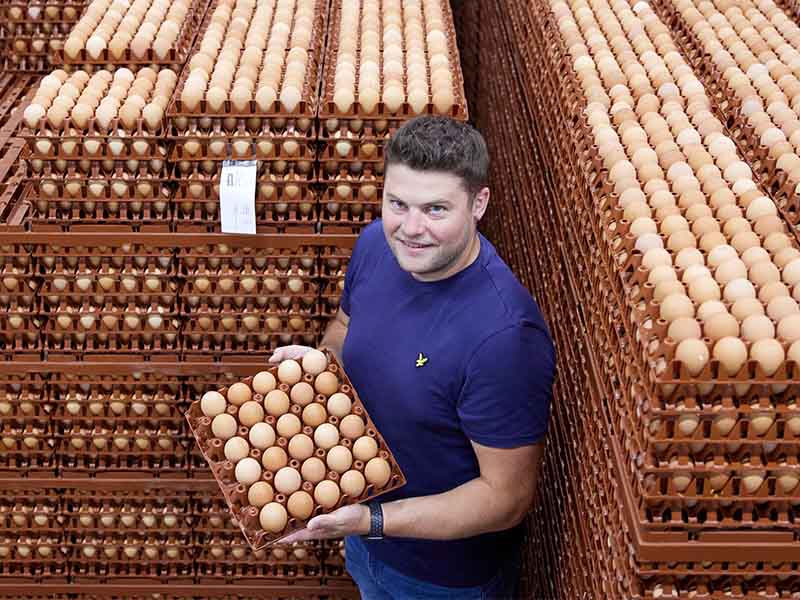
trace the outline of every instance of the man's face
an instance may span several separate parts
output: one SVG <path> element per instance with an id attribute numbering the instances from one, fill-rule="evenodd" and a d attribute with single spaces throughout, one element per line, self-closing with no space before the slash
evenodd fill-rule
<path id="1" fill-rule="evenodd" d="M 393 164 L 386 170 L 382 209 L 383 228 L 386 239 L 401 268 L 420 280 L 430 281 L 446 277 L 453 273 L 469 251 L 476 232 L 476 224 L 484 212 L 488 198 L 488 189 L 484 189 L 472 204 L 461 178 L 450 173 L 415 170 L 401 164 Z"/>

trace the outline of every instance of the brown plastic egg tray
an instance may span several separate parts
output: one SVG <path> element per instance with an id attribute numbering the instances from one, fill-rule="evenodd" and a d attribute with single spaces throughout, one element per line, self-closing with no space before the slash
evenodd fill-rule
<path id="1" fill-rule="evenodd" d="M 293 344 L 308 345 L 315 345 L 321 333 L 320 321 L 301 313 L 292 313 L 278 316 L 260 315 L 260 324 L 252 331 L 247 330 L 241 322 L 242 318 L 241 314 L 232 313 L 236 321 L 229 330 L 224 327 L 220 313 L 207 313 L 208 322 L 203 323 L 198 312 L 185 316 L 181 333 L 182 341 L 182 351 L 184 355 L 197 354 L 219 357 L 230 354 L 271 354 L 280 346 Z M 273 319 L 279 321 L 270 328 Z"/>
<path id="2" fill-rule="evenodd" d="M 309 277 L 315 278 L 318 261 L 318 248 L 314 246 L 299 246 L 295 248 L 257 248 L 251 247 L 231 249 L 227 244 L 212 246 L 179 247 L 177 255 L 178 275 L 186 277 L 194 277 L 200 274 L 211 277 L 202 271 L 211 271 L 211 275 L 223 276 L 227 274 L 240 276 L 261 276 L 272 273 L 278 279 L 290 273 L 299 273 L 298 269 L 303 269 Z"/>
<path id="3" fill-rule="evenodd" d="M 230 117 L 283 119 L 304 118 L 312 119 L 317 116 L 318 92 L 320 81 L 323 50 L 320 46 L 325 38 L 329 8 L 327 0 L 317 0 L 314 21 L 308 52 L 308 59 L 305 78 L 301 92 L 301 100 L 292 112 L 285 111 L 277 98 L 271 111 L 263 112 L 259 110 L 254 100 L 250 101 L 250 110 L 240 113 L 234 111 L 231 101 L 227 99 L 219 112 L 212 112 L 203 96 L 195 110 L 189 110 L 182 101 L 181 97 L 189 72 L 188 68 L 184 70 L 176 86 L 173 98 L 166 112 L 170 119 L 185 117 L 187 124 L 192 122 L 211 125 L 203 128 L 208 130 Z M 218 3 L 212 0 L 209 4 L 202 24 L 196 37 L 195 45 L 198 49 Z M 187 66 L 193 55 L 189 55 L 186 61 Z M 285 65 L 280 79 L 282 84 Z M 273 121 L 276 128 L 280 129 Z"/>
<path id="4" fill-rule="evenodd" d="M 315 181 L 308 180 L 303 176 L 296 179 L 280 178 L 273 179 L 268 176 L 257 182 L 255 199 L 257 207 L 261 205 L 270 206 L 280 203 L 305 203 L 316 204 L 317 200 L 314 192 L 310 187 Z M 219 195 L 219 176 L 211 178 L 205 177 L 196 180 L 192 178 L 181 180 L 175 194 L 175 201 L 179 217 L 193 214 L 195 204 L 204 204 L 210 201 L 215 202 Z M 287 186 L 295 186 L 287 191 Z"/>
<path id="5" fill-rule="evenodd" d="M 160 390 L 154 393 L 146 393 L 139 390 L 129 394 L 119 392 L 106 394 L 95 391 L 84 393 L 71 388 L 69 392 L 51 395 L 54 408 L 51 415 L 54 421 L 68 425 L 77 424 L 81 427 L 95 428 L 93 427 L 110 428 L 118 424 L 128 427 L 141 427 L 151 431 L 159 431 L 162 425 L 172 429 L 181 418 L 181 407 L 176 394 Z"/>
<path id="6" fill-rule="evenodd" d="M 15 530 L 21 532 L 31 531 L 43 534 L 63 532 L 60 505 L 60 497 L 43 489 L 38 490 L 20 491 L 12 496 L 0 496 L 0 535 L 6 535 Z"/>
<path id="7" fill-rule="evenodd" d="M 299 185 L 310 183 L 313 176 L 313 162 L 309 160 L 302 161 L 288 161 L 281 159 L 269 161 L 258 161 L 257 166 L 257 186 L 259 183 L 288 184 L 295 183 Z M 221 161 L 187 161 L 183 160 L 170 165 L 170 178 L 180 184 L 189 184 L 208 183 L 212 185 L 218 185 L 222 167 Z"/>
<path id="8" fill-rule="evenodd" d="M 48 0 L 41 2 L 21 2 L 4 0 L 0 5 L 0 20 L 4 27 L 25 26 L 53 23 L 76 23 L 87 3 L 83 1 Z"/>
<path id="9" fill-rule="evenodd" d="M 35 313 L 0 313 L 0 351 L 5 355 L 17 352 L 39 352 L 42 348 L 42 342 L 39 330 L 43 328 L 43 319 Z M 20 321 L 18 325 L 17 318 Z"/>
<path id="10" fill-rule="evenodd" d="M 32 207 L 29 218 L 32 227 L 37 229 L 41 226 L 56 226 L 67 232 L 76 225 L 131 225 L 154 224 L 172 221 L 172 198 L 161 196 L 110 198 L 106 197 L 96 198 L 45 198 L 36 194 L 34 188 L 29 185 L 23 197 Z"/>
<path id="11" fill-rule="evenodd" d="M 380 120 L 391 120 L 398 127 L 403 121 L 417 116 L 407 102 L 403 102 L 397 113 L 390 113 L 382 101 L 378 102 L 371 114 L 360 113 L 357 94 L 356 101 L 347 112 L 341 113 L 333 102 L 334 90 L 334 82 L 339 46 L 340 22 L 342 1 L 336 0 L 332 3 L 330 22 L 328 27 L 327 40 L 322 78 L 322 96 L 320 104 L 319 115 L 320 119 L 339 118 Z M 453 94 L 456 101 L 446 115 L 456 119 L 466 121 L 468 117 L 466 101 L 454 26 L 449 2 L 442 1 L 441 5 L 449 48 L 449 59 L 453 69 Z M 355 66 L 357 73 L 360 65 L 360 40 L 356 47 Z M 433 106 L 430 102 L 422 114 L 436 114 Z M 378 49 L 382 50 L 382 40 Z M 381 90 L 383 77 L 381 73 Z"/>
<path id="12" fill-rule="evenodd" d="M 62 49 L 54 53 L 53 62 L 59 65 L 73 65 L 78 66 L 95 65 L 99 67 L 110 65 L 126 66 L 133 69 L 140 66 L 151 66 L 156 65 L 180 68 L 185 64 L 192 45 L 208 6 L 208 0 L 194 0 L 184 20 L 181 24 L 181 29 L 173 46 L 165 58 L 159 58 L 152 48 L 148 49 L 143 57 L 136 57 L 128 48 L 120 59 L 112 56 L 108 49 L 104 49 L 97 59 L 91 58 L 85 48 L 80 51 L 77 57 L 71 58 Z"/>
<path id="13" fill-rule="evenodd" d="M 5 423 L 0 431 L 0 444 L 2 448 L 0 455 L 0 474 L 9 475 L 19 477 L 35 473 L 39 476 L 55 474 L 56 465 L 55 454 L 56 443 L 50 424 L 45 428 L 28 425 L 21 427 Z"/>
<path id="14" fill-rule="evenodd" d="M 247 504 L 247 486 L 239 483 L 233 478 L 234 464 L 224 458 L 222 440 L 211 436 L 211 419 L 201 413 L 199 400 L 192 403 L 187 414 L 187 420 L 203 453 L 206 458 L 232 512 L 236 517 L 248 543 L 253 550 L 260 550 L 293 532 L 305 527 L 306 522 L 291 516 L 285 529 L 279 533 L 270 533 L 260 527 L 258 508 Z M 377 490 L 373 484 L 368 484 L 358 499 L 342 495 L 333 507 L 326 509 L 315 503 L 313 512 L 314 516 L 332 511 L 341 506 L 366 501 L 405 485 L 405 478 L 382 437 L 376 429 L 346 375 L 334 357 L 327 352 L 328 371 L 334 373 L 340 380 L 339 391 L 350 396 L 353 404 L 350 414 L 360 415 L 365 422 L 365 434 L 378 441 L 379 456 L 388 461 L 391 468 L 391 476 L 385 487 Z M 274 473 L 265 469 L 261 480 L 271 482 Z M 285 495 L 278 493 L 273 500 L 282 504 L 288 501 Z M 305 482 L 301 489 L 307 492 L 313 491 L 314 485 L 310 482 Z M 275 445 L 285 448 L 289 442 L 284 438 L 278 438 Z M 326 479 L 338 481 L 338 473 L 332 471 L 327 474 Z M 314 402 L 325 403 L 327 396 L 318 393 Z M 262 452 L 254 448 L 250 453 L 250 457 L 260 458 Z M 365 466 L 359 461 L 355 461 L 351 467 L 361 471 Z M 314 456 L 321 457 L 326 454 L 324 449 L 316 448 Z M 299 468 L 300 462 L 293 458 L 288 464 L 294 468 Z M 306 373 L 301 381 L 313 382 L 313 376 Z M 300 413 L 300 405 L 289 408 L 292 414 Z M 313 435 L 313 428 L 305 426 L 302 433 Z M 240 425 L 238 434 L 246 435 L 248 428 Z M 228 413 L 235 415 L 236 405 L 229 405 Z M 277 388 L 289 392 L 289 386 L 283 383 Z M 332 416 L 328 422 L 338 426 L 338 419 Z M 277 365 L 268 369 L 277 378 Z M 249 386 L 253 380 L 247 377 L 243 382 Z M 351 445 L 346 443 L 347 437 L 340 443 L 346 447 Z M 228 388 L 221 388 L 219 393 L 226 394 Z M 268 416 L 265 421 L 274 421 L 274 417 Z"/>
<path id="15" fill-rule="evenodd" d="M 169 158 L 172 161 L 186 160 L 191 161 L 209 160 L 213 161 L 226 160 L 283 160 L 287 161 L 306 160 L 314 160 L 317 155 L 316 140 L 313 131 L 306 135 L 293 135 L 286 133 L 255 137 L 240 129 L 240 135 L 235 136 L 219 133 L 194 137 L 187 135 L 171 138 L 173 145 Z M 192 153 L 193 148 L 186 145 L 190 140 L 198 144 L 196 150 Z"/>
<path id="16" fill-rule="evenodd" d="M 282 198 L 274 200 L 263 200 L 258 194 L 254 201 L 256 229 L 257 233 L 266 232 L 316 233 L 317 217 L 318 210 L 316 198 L 313 191 L 301 188 L 300 197 L 291 200 Z M 221 232 L 219 195 L 215 194 L 203 199 L 182 197 L 173 199 L 175 220 L 177 230 L 200 227 L 209 232 Z"/>
<path id="17" fill-rule="evenodd" d="M 173 533 L 190 534 L 192 522 L 191 511 L 191 498 L 187 492 L 139 491 L 131 491 L 97 492 L 89 490 L 71 489 L 63 495 L 66 531 L 73 534 L 91 533 L 109 535 L 120 533 L 147 533 L 160 534 Z"/>
<path id="18" fill-rule="evenodd" d="M 115 244 L 106 245 L 101 241 L 92 240 L 85 245 L 73 238 L 64 238 L 66 246 L 52 243 L 37 244 L 33 246 L 33 256 L 36 274 L 49 278 L 62 275 L 76 275 L 81 272 L 92 272 L 100 274 L 114 268 L 117 272 L 132 268 L 149 272 L 160 269 L 171 274 L 174 263 L 173 248 L 154 246 L 138 242 L 133 237 L 130 242 L 124 239 L 117 239 Z"/>
<path id="19" fill-rule="evenodd" d="M 322 585 L 322 564 L 318 548 L 308 543 L 299 543 L 293 546 L 285 546 L 277 545 L 254 552 L 242 538 L 240 530 L 236 528 L 223 534 L 202 534 L 198 536 L 198 552 L 196 559 L 199 582 L 208 584 L 223 583 L 229 584 L 250 582 L 260 584 Z"/>
<path id="20" fill-rule="evenodd" d="M 0 583 L 29 582 L 66 582 L 68 574 L 65 541 L 61 535 L 46 535 L 40 536 L 33 532 L 14 532 L 0 533 L 0 552 L 9 554 L 0 560 Z"/>

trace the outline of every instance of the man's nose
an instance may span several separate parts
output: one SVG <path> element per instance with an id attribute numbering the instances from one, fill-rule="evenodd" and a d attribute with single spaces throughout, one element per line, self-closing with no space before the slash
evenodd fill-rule
<path id="1" fill-rule="evenodd" d="M 424 231 L 424 217 L 419 210 L 410 209 L 407 213 L 403 222 L 403 227 L 402 227 L 404 235 L 408 237 L 415 237 L 421 235 Z"/>

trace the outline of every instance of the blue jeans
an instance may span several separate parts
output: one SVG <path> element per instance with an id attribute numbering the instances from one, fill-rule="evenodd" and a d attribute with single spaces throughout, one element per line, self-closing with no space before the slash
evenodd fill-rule
<path id="1" fill-rule="evenodd" d="M 346 569 L 358 585 L 362 600 L 512 600 L 517 598 L 516 590 L 520 567 L 519 552 L 515 553 L 515 559 L 504 565 L 501 569 L 489 582 L 480 586 L 464 588 L 444 587 L 413 578 L 399 572 L 369 555 L 364 544 L 348 536 L 345 540 L 346 556 Z"/>

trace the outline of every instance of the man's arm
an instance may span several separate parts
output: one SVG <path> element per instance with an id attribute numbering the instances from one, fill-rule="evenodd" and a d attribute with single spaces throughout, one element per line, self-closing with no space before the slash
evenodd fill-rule
<path id="1" fill-rule="evenodd" d="M 384 535 L 389 536 L 445 540 L 458 539 L 511 528 L 522 521 L 533 503 L 543 448 L 543 443 L 511 449 L 499 449 L 485 446 L 472 442 L 480 467 L 480 476 L 447 492 L 430 496 L 403 499 L 383 504 L 384 522 Z"/>
<path id="2" fill-rule="evenodd" d="M 340 363 L 342 363 L 342 354 L 344 342 L 346 337 L 350 319 L 340 306 L 335 316 L 328 324 L 325 332 L 319 346 L 321 348 L 327 348 L 334 354 Z"/>
<path id="3" fill-rule="evenodd" d="M 490 448 L 473 442 L 480 469 L 480 476 L 449 491 L 436 495 L 403 499 L 383 504 L 384 522 L 384 535 L 390 536 L 440 540 L 458 539 L 511 528 L 523 520 L 534 500 L 544 443 L 509 449 Z M 286 538 L 287 543 L 301 540 L 335 538 L 350 535 L 366 535 L 369 531 L 369 510 L 363 503 L 343 507 L 329 514 L 316 517 L 309 522 L 307 528 Z"/>

